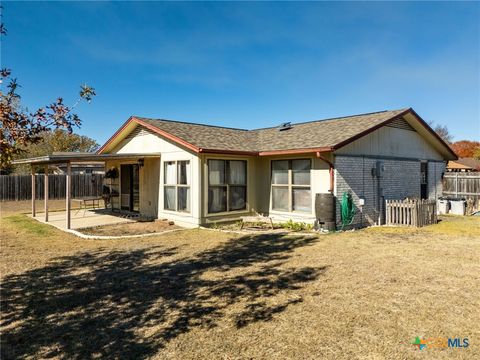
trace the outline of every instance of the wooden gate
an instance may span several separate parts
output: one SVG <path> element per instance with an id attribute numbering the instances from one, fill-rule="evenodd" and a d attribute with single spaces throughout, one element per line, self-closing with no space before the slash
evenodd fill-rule
<path id="1" fill-rule="evenodd" d="M 437 222 L 436 202 L 433 200 L 408 199 L 403 201 L 397 200 L 386 200 L 386 225 L 421 227 L 427 225 L 436 224 Z"/>

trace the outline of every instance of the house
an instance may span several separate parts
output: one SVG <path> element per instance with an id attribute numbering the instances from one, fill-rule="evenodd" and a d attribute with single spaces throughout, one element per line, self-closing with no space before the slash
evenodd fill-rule
<path id="1" fill-rule="evenodd" d="M 84 162 L 76 164 L 71 164 L 71 170 L 73 174 L 105 174 L 104 167 L 104 162 L 100 161 L 91 161 L 89 162 Z M 67 164 L 63 163 L 50 168 L 50 170 L 53 174 L 62 175 L 66 174 L 67 168 Z M 52 155 L 67 155 L 67 156 L 72 154 L 72 152 L 53 152 Z M 90 153 L 80 152 L 76 152 L 76 154 L 90 155 Z"/>
<path id="2" fill-rule="evenodd" d="M 34 175 L 37 167 L 43 167 L 47 177 L 52 165 L 66 164 L 66 230 L 71 228 L 70 202 L 71 190 L 70 175 L 74 164 L 105 162 L 105 177 L 113 208 L 150 217 L 171 219 L 181 225 L 192 227 L 224 221 L 235 221 L 244 216 L 258 213 L 267 215 L 277 222 L 292 220 L 298 222 L 314 223 L 318 219 L 340 227 L 342 220 L 341 210 L 344 197 L 349 197 L 354 206 L 355 214 L 348 226 L 355 227 L 385 223 L 385 200 L 401 200 L 407 198 L 436 199 L 442 194 L 442 178 L 448 161 L 458 159 L 452 150 L 412 108 L 298 123 L 284 123 L 277 127 L 248 130 L 132 116 L 119 129 L 95 154 L 65 153 L 15 161 L 16 164 L 29 163 Z M 35 198 L 35 176 L 32 176 L 32 199 Z M 35 216 L 35 202 L 32 200 L 32 215 Z M 45 198 L 45 211 L 49 207 Z M 44 219 L 48 222 L 48 210 Z"/>
<path id="3" fill-rule="evenodd" d="M 334 194 L 338 204 L 344 193 L 350 193 L 357 210 L 351 226 L 357 227 L 384 222 L 384 200 L 410 197 L 436 199 L 442 192 L 441 182 L 447 161 L 458 159 L 452 150 L 412 108 L 299 123 L 286 123 L 276 127 L 248 130 L 132 116 L 120 128 L 98 151 L 96 159 L 105 161 L 105 171 L 113 170 L 120 175 L 108 183 L 112 190 L 119 193 L 119 197 L 112 199 L 115 207 L 159 218 L 167 218 L 185 226 L 195 226 L 222 221 L 233 221 L 252 213 L 267 214 L 276 221 L 289 220 L 314 223 L 316 219 L 315 203 L 317 194 Z M 337 225 L 341 222 L 340 205 L 335 209 Z"/>
<path id="4" fill-rule="evenodd" d="M 105 172 L 104 166 L 104 162 L 100 161 L 90 161 L 92 162 L 85 163 L 71 164 L 71 170 L 73 174 L 90 174 L 103 175 Z M 66 174 L 67 170 L 67 164 L 60 164 L 49 170 L 54 174 L 61 175 Z"/>
<path id="5" fill-rule="evenodd" d="M 474 158 L 460 158 L 457 160 L 453 161 L 449 161 L 447 165 L 447 171 L 452 172 L 465 172 L 480 171 L 480 160 L 478 160 Z"/>

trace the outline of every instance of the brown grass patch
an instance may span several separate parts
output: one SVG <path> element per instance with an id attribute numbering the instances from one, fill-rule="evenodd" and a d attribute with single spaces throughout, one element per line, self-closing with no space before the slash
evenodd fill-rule
<path id="1" fill-rule="evenodd" d="M 92 357 L 182 359 L 424 359 L 479 358 L 480 241 L 478 218 L 448 218 L 438 225 L 419 229 L 375 228 L 359 231 L 319 236 L 252 235 L 246 236 L 199 230 L 191 230 L 146 238 L 115 240 L 83 240 L 52 228 L 45 235 L 37 227 L 49 227 L 22 216 L 1 219 L 2 298 L 2 358 L 88 358 Z M 419 352 L 409 343 L 416 337 L 468 337 L 471 345 L 466 349 L 427 349 Z"/>
<path id="2" fill-rule="evenodd" d="M 21 213 L 31 213 L 31 200 L 23 200 L 21 201 L 10 201 L 0 202 L 0 218 Z M 59 200 L 52 199 L 48 201 L 49 211 L 56 211 L 65 210 L 66 206 L 66 201 L 61 199 Z M 39 213 L 43 212 L 44 206 L 44 200 L 36 200 L 36 211 Z M 71 209 L 78 209 L 80 205 L 76 202 L 71 202 Z M 103 205 L 103 200 L 99 202 Z"/>

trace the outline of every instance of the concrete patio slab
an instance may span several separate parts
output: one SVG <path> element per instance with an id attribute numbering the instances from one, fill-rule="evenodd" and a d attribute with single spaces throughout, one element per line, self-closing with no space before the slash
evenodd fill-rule
<path id="1" fill-rule="evenodd" d="M 74 230 L 91 227 L 124 223 L 135 222 L 135 220 L 121 217 L 111 213 L 100 210 L 96 211 L 89 210 L 85 211 L 81 210 L 82 211 L 72 211 L 71 216 L 71 229 Z M 47 224 L 54 226 L 59 229 L 66 231 L 66 211 L 60 211 L 58 212 L 49 212 L 49 221 L 45 222 L 44 213 L 37 213 L 34 219 Z"/>

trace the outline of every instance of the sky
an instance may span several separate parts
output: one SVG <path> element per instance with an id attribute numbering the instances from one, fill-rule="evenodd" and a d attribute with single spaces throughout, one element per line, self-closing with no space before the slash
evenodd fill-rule
<path id="1" fill-rule="evenodd" d="M 132 115 L 178 120 L 249 129 L 276 125 L 287 121 L 298 122 L 385 110 L 413 107 L 423 119 L 447 126 L 455 139 L 480 140 L 480 2 L 295 2 L 236 2 L 9 2 L 3 1 L 3 20 L 8 32 L 1 45 L 1 67 L 11 68 L 22 87 L 19 91 L 23 104 L 32 110 L 50 103 L 61 95 L 69 105 L 75 103 L 80 85 L 86 83 L 96 88 L 97 94 L 91 104 L 81 103 L 75 110 L 83 122 L 77 133 L 92 137 L 102 144 Z"/>

